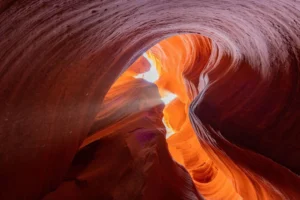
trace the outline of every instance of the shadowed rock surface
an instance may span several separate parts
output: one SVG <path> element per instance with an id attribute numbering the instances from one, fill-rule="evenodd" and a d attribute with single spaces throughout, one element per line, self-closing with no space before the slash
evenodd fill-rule
<path id="1" fill-rule="evenodd" d="M 0 172 L 1 183 L 0 199 L 203 199 L 300 199 L 300 135 L 300 2 L 296 0 L 245 0 L 197 0 L 173 1 L 165 0 L 126 1 L 94 0 L 3 0 L 0 4 Z M 150 63 L 141 55 L 146 51 L 156 63 L 160 77 L 155 84 L 133 77 L 150 69 Z M 177 95 L 177 99 L 164 106 L 159 92 L 163 88 Z M 175 133 L 165 140 L 166 129 L 161 120 L 164 116 Z"/>

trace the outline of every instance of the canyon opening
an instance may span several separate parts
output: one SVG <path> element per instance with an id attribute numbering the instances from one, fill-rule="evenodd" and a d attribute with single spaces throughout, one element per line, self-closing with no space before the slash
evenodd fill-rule
<path id="1" fill-rule="evenodd" d="M 0 174 L 1 182 L 0 199 L 40 199 L 47 200 L 72 199 L 130 200 L 134 199 L 157 200 L 165 199 L 192 200 L 204 199 L 213 200 L 300 200 L 300 38 L 300 2 L 293 0 L 217 0 L 213 1 L 199 0 L 147 0 L 143 1 L 105 0 L 32 0 L 26 1 L 4 0 L 0 4 L 0 112 Z"/>

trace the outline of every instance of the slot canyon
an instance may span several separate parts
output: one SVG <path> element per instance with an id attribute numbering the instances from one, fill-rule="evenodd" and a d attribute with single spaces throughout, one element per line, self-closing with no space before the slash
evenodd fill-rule
<path id="1" fill-rule="evenodd" d="M 300 0 L 0 0 L 0 199 L 5 200 L 140 200 L 290 200 L 300 200 Z"/>

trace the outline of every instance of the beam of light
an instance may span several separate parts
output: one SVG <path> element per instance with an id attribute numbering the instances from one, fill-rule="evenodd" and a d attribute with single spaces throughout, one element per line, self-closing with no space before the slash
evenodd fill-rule
<path id="1" fill-rule="evenodd" d="M 152 83 L 155 83 L 159 78 L 159 74 L 157 70 L 157 67 L 154 61 L 150 58 L 149 57 L 145 52 L 143 55 L 146 58 L 150 64 L 150 69 L 146 72 L 139 74 L 133 77 L 138 78 L 140 78 Z M 161 99 L 166 106 L 168 104 L 177 97 L 177 95 L 170 92 L 164 92 L 163 97 L 161 94 Z"/>
<path id="2" fill-rule="evenodd" d="M 134 76 L 134 78 L 139 78 L 143 79 L 147 81 L 155 84 L 155 83 L 159 78 L 159 73 L 158 73 L 156 64 L 145 52 L 143 55 L 147 60 L 150 64 L 150 69 L 146 72 Z M 164 91 L 163 94 L 161 94 L 160 93 L 162 102 L 166 105 L 173 101 L 177 96 L 177 95 L 168 91 Z M 165 117 L 163 117 L 162 120 L 166 130 L 166 138 L 168 138 L 175 133 L 174 131 L 165 119 Z M 160 91 L 160 88 L 159 89 Z"/>

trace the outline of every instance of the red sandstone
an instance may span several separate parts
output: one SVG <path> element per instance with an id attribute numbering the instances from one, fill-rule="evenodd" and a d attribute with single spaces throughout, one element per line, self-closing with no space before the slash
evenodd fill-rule
<path id="1" fill-rule="evenodd" d="M 300 139 L 299 135 L 300 129 L 300 2 L 296 0 L 249 0 L 245 1 L 231 0 L 187 0 L 183 1 L 171 0 L 127 1 L 37 0 L 25 1 L 3 0 L 0 4 L 0 110 L 0 199 L 145 199 L 250 199 L 300 199 Z M 161 78 L 154 84 L 133 77 L 150 69 L 149 62 L 141 55 L 147 50 L 157 60 Z M 161 101 L 159 92 L 163 89 L 175 93 L 178 98 L 164 107 Z M 176 134 L 165 140 L 166 131 L 162 120 L 164 116 Z"/>

